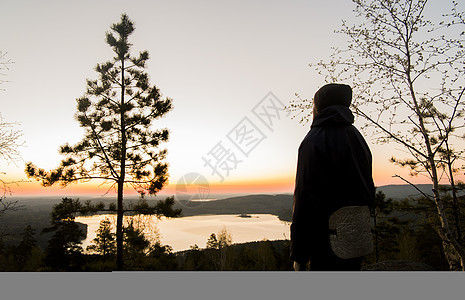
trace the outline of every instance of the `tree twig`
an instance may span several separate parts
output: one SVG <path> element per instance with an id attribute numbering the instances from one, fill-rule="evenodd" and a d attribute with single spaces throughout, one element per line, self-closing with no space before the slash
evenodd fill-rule
<path id="1" fill-rule="evenodd" d="M 415 185 L 401 176 L 396 174 L 391 177 L 402 179 L 400 180 L 402 180 L 407 183 L 411 186 L 415 188 L 417 191 L 430 200 L 433 201 L 433 196 L 427 194 L 422 191 Z"/>

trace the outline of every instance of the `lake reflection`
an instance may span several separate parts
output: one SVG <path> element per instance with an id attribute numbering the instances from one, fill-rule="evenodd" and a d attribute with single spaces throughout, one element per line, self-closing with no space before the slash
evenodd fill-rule
<path id="1" fill-rule="evenodd" d="M 279 220 L 277 216 L 266 214 L 254 214 L 249 217 L 244 218 L 237 215 L 206 215 L 185 217 L 170 219 L 163 218 L 160 220 L 153 216 L 146 216 L 136 217 L 137 222 L 144 224 L 146 234 L 156 237 L 158 235 L 163 245 L 170 245 L 174 251 L 180 251 L 189 249 L 192 245 L 196 244 L 201 248 L 205 248 L 207 240 L 211 233 L 217 233 L 225 227 L 231 235 L 233 243 L 241 243 L 253 241 L 259 241 L 264 239 L 273 240 L 289 238 L 289 225 Z M 83 223 L 88 225 L 87 239 L 82 242 L 84 250 L 96 236 L 96 231 L 101 220 L 107 217 L 115 223 L 116 215 L 98 215 L 90 217 L 76 217 L 76 221 Z"/>

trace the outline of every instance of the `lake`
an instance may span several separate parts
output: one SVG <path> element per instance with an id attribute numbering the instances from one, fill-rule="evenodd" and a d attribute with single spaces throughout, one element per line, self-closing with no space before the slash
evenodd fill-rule
<path id="1" fill-rule="evenodd" d="M 205 215 L 193 216 L 169 219 L 163 218 L 159 220 L 154 216 L 137 216 L 133 217 L 134 224 L 143 228 L 146 235 L 152 240 L 159 239 L 163 245 L 170 245 L 174 252 L 189 249 L 192 245 L 196 244 L 201 248 L 205 248 L 207 240 L 212 233 L 217 233 L 225 227 L 232 237 L 232 243 L 241 243 L 255 241 L 260 241 L 264 239 L 272 240 L 283 239 L 289 239 L 290 225 L 279 220 L 278 217 L 270 214 L 253 214 L 248 217 L 241 217 L 238 215 Z M 89 217 L 76 217 L 76 222 L 80 222 L 88 225 L 87 238 L 82 242 L 84 250 L 96 236 L 96 232 L 102 219 L 109 218 L 115 225 L 116 221 L 116 215 L 98 215 Z M 125 222 L 129 222 L 130 218 L 125 216 Z M 113 232 L 115 227 L 113 224 Z"/>

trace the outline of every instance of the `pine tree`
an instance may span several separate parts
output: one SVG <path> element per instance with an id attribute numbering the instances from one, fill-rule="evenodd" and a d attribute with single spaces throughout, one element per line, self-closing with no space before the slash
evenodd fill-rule
<path id="1" fill-rule="evenodd" d="M 115 235 L 112 231 L 110 219 L 106 218 L 103 220 L 101 220 L 99 228 L 98 227 L 96 238 L 92 242 L 94 243 L 85 248 L 89 251 L 94 251 L 103 256 L 103 260 L 105 261 L 107 257 L 116 253 L 116 244 Z"/>
<path id="2" fill-rule="evenodd" d="M 166 156 L 167 150 L 157 150 L 160 143 L 168 141 L 169 133 L 167 129 L 152 130 L 153 121 L 163 116 L 172 109 L 172 100 L 168 98 L 163 99 L 158 88 L 149 84 L 149 77 L 145 70 L 149 55 L 147 51 L 142 51 L 135 57 L 130 55 L 131 44 L 128 39 L 135 29 L 134 24 L 124 13 L 119 23 L 113 24 L 110 32 L 106 32 L 106 41 L 116 54 L 113 60 L 97 65 L 95 69 L 99 75 L 98 80 L 87 80 L 87 90 L 84 96 L 77 99 L 77 112 L 75 116 L 81 127 L 85 128 L 85 135 L 82 141 L 73 146 L 68 144 L 61 146 L 60 151 L 65 157 L 58 168 L 49 172 L 38 168 L 31 163 L 27 163 L 25 172 L 28 176 L 42 181 L 43 186 L 50 186 L 58 182 L 65 186 L 71 183 L 87 181 L 93 179 L 103 180 L 117 190 L 117 216 L 116 233 L 117 255 L 117 270 L 123 270 L 123 218 L 124 210 L 123 199 L 125 186 L 130 186 L 143 195 L 147 193 L 153 195 L 160 191 L 167 181 L 167 164 L 163 162 Z M 180 210 L 172 210 L 174 198 L 169 198 L 156 209 L 152 208 L 152 213 L 160 213 L 171 218 L 180 215 Z"/>
<path id="3" fill-rule="evenodd" d="M 132 218 L 128 225 L 124 227 L 124 245 L 125 261 L 129 262 L 131 270 L 140 270 L 144 269 L 144 260 L 148 252 L 149 252 L 150 242 L 145 235 L 143 231 L 140 227 L 134 225 Z"/>
<path id="4" fill-rule="evenodd" d="M 86 236 L 84 234 L 75 221 L 75 212 L 80 210 L 81 205 L 78 199 L 63 198 L 61 203 L 54 206 L 50 216 L 51 227 L 43 229 L 43 232 L 55 232 L 49 241 L 45 251 L 46 252 L 45 263 L 47 266 L 51 267 L 53 271 L 78 271 L 81 267 L 83 258 L 82 253 L 81 239 Z"/>
<path id="5" fill-rule="evenodd" d="M 232 243 L 232 238 L 226 227 L 225 227 L 216 234 L 212 233 L 208 239 L 206 245 L 207 252 L 210 258 L 214 265 L 216 270 L 225 270 L 227 264 L 227 260 L 229 257 L 229 249 Z"/>
<path id="6" fill-rule="evenodd" d="M 215 233 L 212 233 L 208 239 L 206 244 L 206 248 L 209 249 L 218 249 L 218 241 Z"/>
<path id="7" fill-rule="evenodd" d="M 171 246 L 163 245 L 159 242 L 157 242 L 151 246 L 148 254 L 146 260 L 147 267 L 144 269 L 151 270 L 161 271 L 172 270 L 177 270 L 179 266 L 175 255 L 172 250 L 173 250 Z"/>
<path id="8" fill-rule="evenodd" d="M 35 231 L 32 227 L 31 225 L 27 225 L 24 229 L 23 233 L 22 234 L 22 239 L 20 243 L 16 249 L 16 256 L 19 266 L 21 270 L 24 266 L 26 262 L 30 257 L 33 249 L 37 246 L 37 241 L 35 238 Z"/>

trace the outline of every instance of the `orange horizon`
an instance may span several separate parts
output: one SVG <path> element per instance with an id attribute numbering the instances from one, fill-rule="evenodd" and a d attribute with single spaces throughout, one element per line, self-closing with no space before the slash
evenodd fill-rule
<path id="1" fill-rule="evenodd" d="M 204 186 L 209 194 L 224 194 L 228 193 L 247 194 L 252 194 L 263 193 L 268 194 L 293 193 L 295 176 L 284 176 L 261 179 L 237 180 L 226 181 L 222 183 L 209 183 L 208 187 Z M 110 185 L 101 185 L 101 182 L 91 182 L 71 184 L 64 188 L 60 186 L 46 187 L 41 186 L 39 182 L 35 181 L 25 181 L 10 185 L 11 192 L 11 196 L 33 196 L 37 195 L 58 196 L 83 195 L 117 195 L 115 190 L 108 190 Z M 375 173 L 375 185 L 377 186 L 406 184 L 406 182 L 392 177 L 392 175 L 386 176 L 380 176 L 380 173 Z M 157 195 L 176 195 L 179 191 L 179 185 L 173 180 L 162 189 Z M 416 184 L 429 183 L 426 178 L 411 178 L 405 177 Z M 130 187 L 125 188 L 125 195 L 137 195 L 138 193 Z M 189 189 L 188 193 L 195 193 L 198 187 L 194 186 Z"/>
<path id="2" fill-rule="evenodd" d="M 39 182 L 35 181 L 24 181 L 10 185 L 11 196 L 27 196 L 42 195 L 57 196 L 80 195 L 117 195 L 114 189 L 109 190 L 110 186 L 109 184 L 101 186 L 101 183 L 95 182 L 77 183 L 68 185 L 67 187 L 56 186 L 46 187 L 41 186 Z M 294 177 L 283 177 L 281 178 L 275 178 L 259 180 L 251 180 L 229 181 L 222 183 L 214 183 L 208 184 L 208 189 L 210 194 L 235 193 L 289 193 L 293 191 L 294 185 Z M 178 184 L 173 182 L 168 184 L 157 194 L 166 195 L 174 195 L 178 192 L 177 189 Z M 139 194 L 135 190 L 128 186 L 125 190 L 125 195 L 135 195 Z"/>

